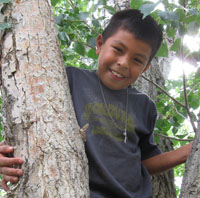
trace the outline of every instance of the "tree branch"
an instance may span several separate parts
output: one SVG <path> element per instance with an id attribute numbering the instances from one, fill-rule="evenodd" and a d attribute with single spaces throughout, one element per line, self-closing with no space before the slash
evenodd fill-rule
<path id="1" fill-rule="evenodd" d="M 170 136 L 165 135 L 158 133 L 154 133 L 155 135 L 166 138 L 167 139 L 175 140 L 180 141 L 193 141 L 193 139 L 182 139 Z"/>
<path id="2" fill-rule="evenodd" d="M 67 0 L 67 4 L 68 2 L 73 9 L 75 8 L 75 7 L 72 1 L 71 0 Z"/>
<path id="3" fill-rule="evenodd" d="M 172 100 L 184 108 L 186 108 L 186 106 L 177 100 L 173 97 L 166 91 L 160 86 L 156 83 L 152 81 L 143 75 L 140 76 L 143 78 L 154 85 L 158 88 Z"/>
<path id="4" fill-rule="evenodd" d="M 190 120 L 190 122 L 192 126 L 195 133 L 197 132 L 197 129 L 193 120 L 190 110 L 188 101 L 188 97 L 186 87 L 186 78 L 184 68 L 183 66 L 183 76 L 182 80 L 183 82 L 184 98 L 185 102 L 185 106 L 188 116 Z M 181 37 L 181 43 L 180 54 L 183 65 L 185 61 L 184 54 L 183 43 L 183 39 Z"/>

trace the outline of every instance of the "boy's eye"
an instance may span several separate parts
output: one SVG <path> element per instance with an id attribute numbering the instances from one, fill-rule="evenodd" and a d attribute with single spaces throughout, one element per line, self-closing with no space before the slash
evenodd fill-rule
<path id="1" fill-rule="evenodd" d="M 122 49 L 118 47 L 114 47 L 114 48 L 117 52 L 122 53 Z"/>
<path id="2" fill-rule="evenodd" d="M 140 64 L 143 64 L 143 61 L 138 58 L 134 58 L 134 62 L 135 61 Z"/>

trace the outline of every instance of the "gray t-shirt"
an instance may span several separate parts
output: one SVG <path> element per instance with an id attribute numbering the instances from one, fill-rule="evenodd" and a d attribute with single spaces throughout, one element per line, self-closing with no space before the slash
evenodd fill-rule
<path id="1" fill-rule="evenodd" d="M 77 119 L 81 128 L 87 123 L 90 123 L 86 133 L 86 152 L 89 163 L 89 171 L 90 193 L 91 198 L 152 198 L 152 189 L 150 177 L 145 167 L 144 167 L 140 161 L 161 153 L 159 149 L 153 142 L 153 130 L 157 114 L 155 106 L 148 96 L 139 92 L 133 87 L 129 86 L 128 97 L 128 116 L 127 131 L 128 139 L 126 145 L 124 142 L 124 137 L 123 132 L 116 127 L 106 109 L 96 72 L 80 69 L 73 67 L 67 67 L 67 73 L 74 106 Z M 124 130 L 125 126 L 127 91 L 125 90 L 111 90 L 103 85 L 102 86 L 103 91 L 108 108 L 112 117 L 120 128 Z"/>

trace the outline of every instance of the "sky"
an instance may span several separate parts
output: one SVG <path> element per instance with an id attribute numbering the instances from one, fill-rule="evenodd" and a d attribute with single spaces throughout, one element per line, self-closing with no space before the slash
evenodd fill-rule
<path id="1" fill-rule="evenodd" d="M 198 63 L 198 67 L 196 67 L 186 62 L 187 63 L 182 64 L 182 62 L 177 58 L 175 58 L 171 63 L 171 70 L 169 75 L 168 78 L 172 80 L 173 79 L 178 79 L 176 78 L 182 75 L 182 69 L 184 66 L 184 70 L 186 75 L 187 76 L 193 72 L 194 72 L 200 67 L 200 63 Z M 189 36 L 187 34 L 184 38 L 184 44 L 188 46 L 188 47 L 192 52 L 200 50 L 200 30 L 199 33 L 195 36 Z"/>

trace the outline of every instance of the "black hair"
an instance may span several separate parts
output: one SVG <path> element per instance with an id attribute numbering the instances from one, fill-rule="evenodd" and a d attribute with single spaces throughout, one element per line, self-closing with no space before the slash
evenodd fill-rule
<path id="1" fill-rule="evenodd" d="M 150 16 L 146 16 L 143 20 L 143 15 L 139 10 L 133 9 L 127 9 L 129 10 L 125 10 L 117 12 L 113 15 L 109 23 L 105 29 L 102 34 L 103 38 L 103 42 L 104 42 L 110 37 L 113 35 L 120 29 L 126 30 L 133 34 L 136 38 L 145 42 L 150 45 L 151 49 L 152 47 L 152 52 L 149 60 L 149 64 L 153 58 L 156 54 L 158 50 L 160 47 L 162 40 L 162 33 L 161 26 L 157 24 L 157 22 Z"/>

